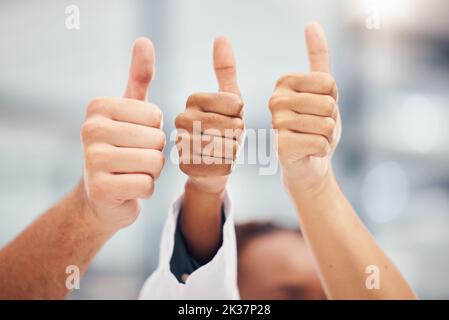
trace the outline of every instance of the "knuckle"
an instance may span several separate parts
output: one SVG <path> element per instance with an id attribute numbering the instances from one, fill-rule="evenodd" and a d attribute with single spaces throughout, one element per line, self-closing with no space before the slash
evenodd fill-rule
<path id="1" fill-rule="evenodd" d="M 185 112 L 184 112 L 175 117 L 175 127 L 178 128 L 184 128 L 187 120 L 186 117 L 187 119 Z"/>
<path id="2" fill-rule="evenodd" d="M 154 192 L 154 181 L 152 177 L 151 176 L 147 176 L 147 177 L 144 188 L 144 197 L 146 198 L 150 198 Z"/>
<path id="3" fill-rule="evenodd" d="M 322 76 L 321 87 L 324 92 L 331 93 L 334 89 L 336 85 L 335 78 L 334 80 L 333 76 L 327 73 L 323 73 Z"/>
<path id="4" fill-rule="evenodd" d="M 242 110 L 244 106 L 244 103 L 241 97 L 237 95 L 233 95 L 234 97 L 234 101 L 235 107 L 237 111 L 237 113 L 240 113 Z"/>
<path id="5" fill-rule="evenodd" d="M 153 155 L 153 161 L 154 161 L 156 165 L 156 169 L 157 173 L 156 175 L 158 178 L 161 172 L 165 162 L 165 158 L 162 152 L 158 151 Z"/>
<path id="6" fill-rule="evenodd" d="M 165 146 L 166 144 L 166 137 L 165 133 L 161 130 L 156 131 L 158 132 L 154 138 L 156 139 L 156 143 L 157 147 L 158 150 L 162 150 Z"/>
<path id="7" fill-rule="evenodd" d="M 225 164 L 225 166 L 226 174 L 228 175 L 232 172 L 233 168 L 233 164 Z"/>
<path id="8" fill-rule="evenodd" d="M 276 114 L 274 114 L 272 118 L 272 127 L 275 129 L 280 129 L 282 126 L 282 120 L 280 116 Z"/>
<path id="9" fill-rule="evenodd" d="M 244 128 L 244 123 L 243 119 L 239 118 L 234 118 L 233 121 L 233 126 L 235 126 L 231 129 L 243 130 Z"/>
<path id="10" fill-rule="evenodd" d="M 198 102 L 199 94 L 195 94 L 197 93 L 193 94 L 189 95 L 189 96 L 186 103 L 186 107 L 194 106 L 198 104 Z"/>
<path id="11" fill-rule="evenodd" d="M 85 159 L 86 165 L 88 168 L 97 169 L 97 170 L 103 168 L 109 157 L 109 155 L 105 148 L 95 147 L 97 146 L 94 146 L 87 148 L 85 152 Z"/>
<path id="12" fill-rule="evenodd" d="M 180 162 L 179 167 L 181 171 L 185 174 L 189 176 L 191 175 L 191 165 L 189 164 Z"/>
<path id="13" fill-rule="evenodd" d="M 283 112 L 278 112 L 273 115 L 272 120 L 272 124 L 273 128 L 278 130 L 285 129 L 301 128 L 303 124 L 301 116 L 297 117 L 294 121 L 295 122 L 292 121 L 289 113 Z M 283 133 L 284 137 L 288 133 Z"/>
<path id="14" fill-rule="evenodd" d="M 101 114 L 108 115 L 107 100 L 106 98 L 98 97 L 96 97 L 89 102 L 87 108 L 86 115 L 89 116 L 96 114 Z"/>
<path id="15" fill-rule="evenodd" d="M 188 133 L 182 130 L 178 130 L 177 132 L 176 139 L 176 146 L 180 151 L 184 152 L 187 150 L 191 151 L 190 150 L 191 139 L 191 135 Z"/>
<path id="16" fill-rule="evenodd" d="M 163 113 L 159 107 L 155 106 L 154 107 L 154 117 L 156 121 L 159 125 L 160 126 L 163 120 Z"/>
<path id="17" fill-rule="evenodd" d="M 105 130 L 105 126 L 103 122 L 102 121 L 94 120 L 86 120 L 88 121 L 84 122 L 80 130 L 82 139 L 85 142 L 95 140 L 99 138 L 103 135 Z"/>
<path id="18" fill-rule="evenodd" d="M 202 117 L 204 113 L 194 111 L 196 110 L 189 109 L 179 114 L 175 119 L 175 125 L 177 129 L 182 128 L 187 129 L 192 127 L 196 120 L 197 121 L 202 121 Z M 212 118 L 214 114 L 210 114 Z"/>
<path id="19" fill-rule="evenodd" d="M 273 94 L 270 99 L 269 102 L 269 108 L 271 112 L 273 112 L 279 109 L 283 106 L 288 102 L 288 97 L 284 95 L 277 94 Z"/>
<path id="20" fill-rule="evenodd" d="M 148 68 L 140 68 L 136 70 L 138 71 L 132 73 L 132 79 L 136 82 L 140 84 L 145 84 L 149 83 L 152 79 L 153 77 L 153 73 L 148 71 Z"/>
<path id="21" fill-rule="evenodd" d="M 331 96 L 325 95 L 327 96 L 324 96 L 325 101 L 324 104 L 325 108 L 325 112 L 327 116 L 331 116 L 335 113 L 337 106 L 335 99 Z"/>
<path id="22" fill-rule="evenodd" d="M 288 86 L 292 81 L 295 77 L 296 76 L 290 73 L 288 74 L 282 75 L 277 81 L 276 83 L 276 87 L 281 86 Z"/>
<path id="23" fill-rule="evenodd" d="M 335 123 L 334 119 L 327 117 L 325 118 L 324 118 L 322 122 L 323 130 L 326 135 L 326 136 L 331 137 L 334 131 L 335 127 Z"/>
<path id="24" fill-rule="evenodd" d="M 222 164 L 220 165 L 219 166 L 219 170 L 218 170 L 220 175 L 228 175 L 232 173 L 233 165 L 231 164 Z"/>

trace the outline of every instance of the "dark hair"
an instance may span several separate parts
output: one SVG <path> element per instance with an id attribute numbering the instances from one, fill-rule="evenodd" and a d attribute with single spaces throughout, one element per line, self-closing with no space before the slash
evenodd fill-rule
<path id="1" fill-rule="evenodd" d="M 272 234 L 276 232 L 284 231 L 297 233 L 298 235 L 302 236 L 301 232 L 299 228 L 295 229 L 286 228 L 275 223 L 268 221 L 254 221 L 236 225 L 235 229 L 236 233 L 237 248 L 238 256 L 247 244 L 252 240 L 262 236 Z"/>

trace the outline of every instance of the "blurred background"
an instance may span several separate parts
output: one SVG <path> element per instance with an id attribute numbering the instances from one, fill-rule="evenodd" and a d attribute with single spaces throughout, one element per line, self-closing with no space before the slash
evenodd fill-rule
<path id="1" fill-rule="evenodd" d="M 340 105 L 343 123 L 343 137 L 334 160 L 335 169 L 339 182 L 365 223 L 401 270 L 421 298 L 449 299 L 449 125 L 449 2 L 444 0 L 337 0 L 275 0 L 220 1 L 216 0 L 104 1 L 71 0 L 47 1 L 0 0 L 0 247 L 7 243 L 41 213 L 74 188 L 82 172 L 82 155 L 79 134 L 87 102 L 94 96 L 121 96 L 126 84 L 131 45 L 137 36 L 151 37 L 156 47 L 156 76 L 150 89 L 150 99 L 164 110 L 164 130 L 169 136 L 173 129 L 174 117 L 183 110 L 186 98 L 193 92 L 216 90 L 211 58 L 213 38 L 224 33 L 232 39 L 238 63 L 239 81 L 246 105 L 245 121 L 248 128 L 271 128 L 271 119 L 267 104 L 277 78 L 284 73 L 308 70 L 303 27 L 310 21 L 320 21 L 327 32 L 332 52 L 333 71 L 340 88 Z M 78 290 L 72 292 L 71 299 L 135 299 L 145 279 L 157 266 L 159 239 L 169 205 L 182 192 L 185 176 L 168 161 L 151 200 L 145 202 L 142 213 L 135 224 L 117 234 L 100 252 Z M 239 164 L 232 176 L 229 187 L 238 221 L 254 219 L 273 219 L 290 227 L 297 224 L 293 208 L 279 181 L 279 175 L 260 175 L 260 164 Z M 80 8 L 80 30 L 67 30 L 65 8 L 74 4 Z M 174 143 L 168 142 L 167 157 Z"/>

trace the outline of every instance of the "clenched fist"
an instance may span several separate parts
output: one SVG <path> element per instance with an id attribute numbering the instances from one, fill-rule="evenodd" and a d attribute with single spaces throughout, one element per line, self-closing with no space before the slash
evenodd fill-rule
<path id="1" fill-rule="evenodd" d="M 132 223 L 137 217 L 140 210 L 140 198 L 150 198 L 154 189 L 154 182 L 159 176 L 164 164 L 164 157 L 162 151 L 165 145 L 165 135 L 161 129 L 162 123 L 162 113 L 158 107 L 146 101 L 148 88 L 153 77 L 154 63 L 154 49 L 152 43 L 148 39 L 140 38 L 134 44 L 128 82 L 124 98 L 102 97 L 93 99 L 88 105 L 86 118 L 81 130 L 81 135 L 84 153 L 84 185 L 87 204 L 95 215 L 105 225 L 115 229 L 120 229 Z"/>
<path id="2" fill-rule="evenodd" d="M 337 104 L 338 98 L 338 93 L 335 81 L 330 74 L 330 66 L 327 41 L 323 30 L 319 24 L 311 24 L 306 29 L 305 33 L 311 72 L 303 74 L 297 73 L 288 74 L 279 79 L 269 103 L 269 107 L 272 113 L 272 120 L 273 128 L 277 130 L 277 150 L 282 169 L 283 181 L 287 188 L 313 188 L 329 173 L 333 153 L 341 137 L 341 123 Z"/>
<path id="3" fill-rule="evenodd" d="M 244 127 L 243 117 L 243 103 L 241 99 L 237 83 L 236 65 L 232 47 L 228 39 L 224 37 L 220 37 L 215 40 L 213 57 L 215 70 L 220 92 L 216 93 L 195 93 L 188 98 L 185 111 L 176 118 L 175 125 L 178 131 L 177 136 L 177 146 L 180 159 L 180 169 L 190 177 L 189 181 L 205 191 L 216 192 L 224 191 L 228 175 L 232 170 L 241 145 Z"/>

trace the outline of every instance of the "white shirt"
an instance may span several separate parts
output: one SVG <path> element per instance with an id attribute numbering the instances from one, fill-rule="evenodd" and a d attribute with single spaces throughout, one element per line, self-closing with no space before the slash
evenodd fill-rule
<path id="1" fill-rule="evenodd" d="M 166 222 L 163 230 L 160 247 L 159 260 L 159 265 L 155 271 L 145 282 L 139 296 L 139 299 L 176 299 L 183 300 L 187 299 L 191 300 L 200 299 L 239 299 L 239 295 L 237 283 L 237 252 L 234 220 L 229 197 L 226 191 L 223 202 L 225 221 L 223 227 L 223 240 L 221 246 L 212 260 L 206 264 L 201 266 L 189 275 L 184 283 L 179 282 L 170 269 L 170 261 L 172 257 L 175 239 L 175 235 L 179 213 L 183 200 L 183 196 L 177 199 L 170 208 Z"/>

